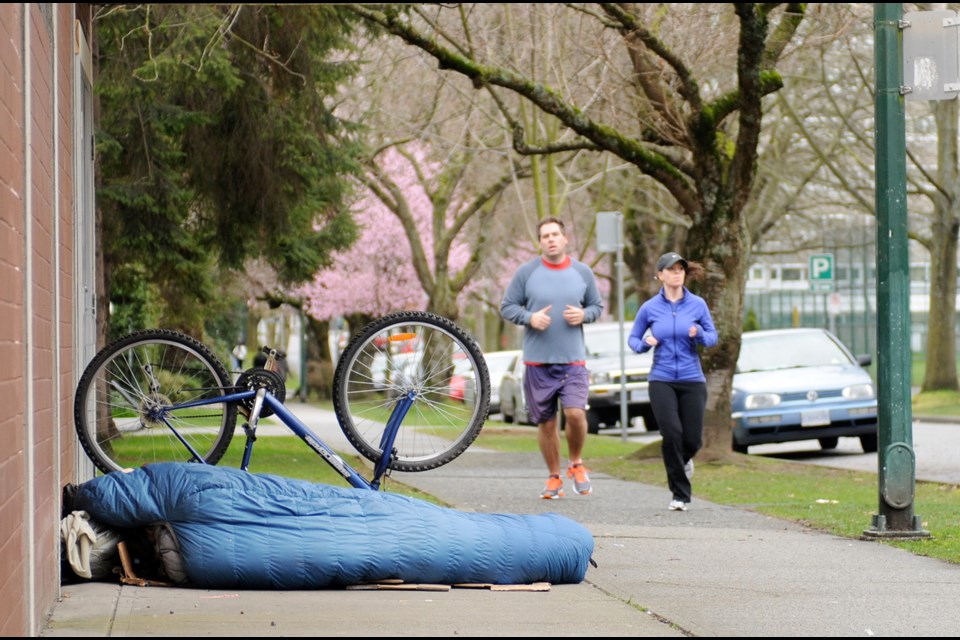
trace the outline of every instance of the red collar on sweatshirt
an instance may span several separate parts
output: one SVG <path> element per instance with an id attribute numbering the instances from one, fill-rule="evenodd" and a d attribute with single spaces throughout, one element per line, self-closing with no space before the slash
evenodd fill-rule
<path id="1" fill-rule="evenodd" d="M 565 256 L 562 262 L 558 264 L 551 263 L 542 257 L 542 262 L 545 267 L 556 270 L 561 270 L 569 267 L 571 263 L 571 259 L 569 256 Z"/>

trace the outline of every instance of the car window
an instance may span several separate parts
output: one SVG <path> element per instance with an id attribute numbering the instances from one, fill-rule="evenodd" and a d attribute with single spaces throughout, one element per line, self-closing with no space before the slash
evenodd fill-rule
<path id="1" fill-rule="evenodd" d="M 737 364 L 737 372 L 766 371 L 788 368 L 853 364 L 854 362 L 842 348 L 825 333 L 815 332 L 802 332 L 792 333 L 788 332 L 766 336 L 751 336 L 747 333 L 743 334 L 741 349 Z"/>

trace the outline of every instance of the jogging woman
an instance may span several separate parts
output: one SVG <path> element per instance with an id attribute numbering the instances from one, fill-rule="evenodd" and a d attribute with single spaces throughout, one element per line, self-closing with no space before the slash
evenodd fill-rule
<path id="1" fill-rule="evenodd" d="M 698 348 L 715 346 L 718 338 L 708 307 L 702 298 L 690 292 L 685 286 L 687 277 L 696 278 L 704 273 L 703 266 L 687 261 L 674 251 L 660 256 L 657 265 L 657 278 L 662 284 L 661 290 L 643 304 L 637 314 L 627 343 L 635 352 L 642 353 L 654 347 L 653 364 L 648 380 L 651 405 L 662 436 L 662 455 L 672 496 L 668 509 L 675 511 L 686 511 L 692 495 L 693 458 L 702 445 L 703 424 L 707 395 L 706 380 L 702 370 Z"/>

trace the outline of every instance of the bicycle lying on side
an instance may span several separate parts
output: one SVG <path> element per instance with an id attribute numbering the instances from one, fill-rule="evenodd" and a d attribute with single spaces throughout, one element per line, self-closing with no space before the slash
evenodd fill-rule
<path id="1" fill-rule="evenodd" d="M 448 463 L 465 451 L 478 435 L 488 414 L 490 383 L 484 358 L 474 339 L 451 320 L 426 312 L 401 312 L 381 317 L 366 326 L 352 338 L 338 361 L 333 382 L 333 404 L 339 426 L 350 443 L 374 465 L 371 480 L 364 478 L 285 407 L 285 380 L 277 371 L 282 352 L 265 346 L 266 365 L 245 370 L 234 379 L 209 347 L 182 332 L 159 329 L 138 331 L 112 342 L 97 354 L 82 374 L 74 402 L 75 425 L 82 447 L 98 469 L 105 473 L 163 461 L 177 461 L 218 464 L 239 427 L 247 435 L 240 468 L 247 470 L 251 460 L 259 419 L 274 415 L 354 487 L 377 490 L 388 471 L 426 471 Z"/>

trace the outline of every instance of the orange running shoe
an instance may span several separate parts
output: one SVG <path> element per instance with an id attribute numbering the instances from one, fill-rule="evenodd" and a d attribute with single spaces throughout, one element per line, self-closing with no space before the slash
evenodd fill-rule
<path id="1" fill-rule="evenodd" d="M 581 463 L 570 464 L 567 470 L 567 476 L 573 479 L 576 492 L 583 495 L 588 495 L 592 492 L 592 488 L 588 473 L 589 470 Z"/>
<path id="2" fill-rule="evenodd" d="M 558 499 L 564 495 L 563 487 L 563 483 L 558 475 L 550 475 L 547 481 L 545 488 L 541 494 L 541 498 L 546 499 Z"/>

